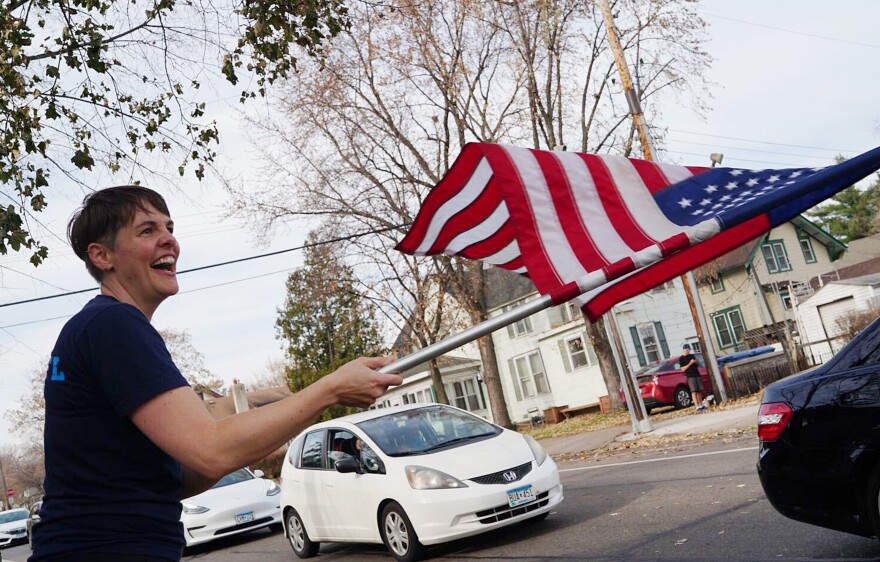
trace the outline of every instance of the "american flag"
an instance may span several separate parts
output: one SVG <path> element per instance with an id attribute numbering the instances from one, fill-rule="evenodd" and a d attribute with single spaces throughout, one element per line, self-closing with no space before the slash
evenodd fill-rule
<path id="1" fill-rule="evenodd" d="M 575 298 L 593 321 L 615 304 L 654 287 L 719 256 L 789 220 L 880 168 L 880 148 L 827 168 L 760 170 L 677 166 L 615 156 L 539 150 L 484 143 L 468 143 L 451 168 L 425 200 L 408 234 L 396 247 L 403 252 L 416 255 L 446 254 L 463 256 L 527 275 L 542 294 L 549 294 L 557 304 Z"/>

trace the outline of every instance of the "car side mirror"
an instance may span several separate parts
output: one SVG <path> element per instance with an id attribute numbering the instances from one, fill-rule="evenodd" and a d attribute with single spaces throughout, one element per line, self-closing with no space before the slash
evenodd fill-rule
<path id="1" fill-rule="evenodd" d="M 349 456 L 348 457 L 335 461 L 335 468 L 337 472 L 344 473 L 354 473 L 361 474 L 362 472 L 361 466 L 359 461 L 353 457 Z"/>

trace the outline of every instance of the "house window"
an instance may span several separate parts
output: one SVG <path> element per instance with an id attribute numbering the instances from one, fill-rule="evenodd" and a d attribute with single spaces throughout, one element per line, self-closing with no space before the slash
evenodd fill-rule
<path id="1" fill-rule="evenodd" d="M 527 317 L 507 326 L 508 335 L 511 339 L 523 336 L 533 331 L 530 317 Z M 517 303 L 504 307 L 504 313 L 516 307 L 517 305 L 523 303 Z"/>
<path id="2" fill-rule="evenodd" d="M 581 319 L 582 315 L 577 304 L 573 302 L 569 302 L 558 306 L 547 309 L 547 316 L 550 326 L 553 327 L 576 320 Z"/>
<path id="3" fill-rule="evenodd" d="M 815 253 L 813 249 L 812 243 L 809 238 L 801 238 L 799 241 L 802 252 L 806 263 L 814 263 L 817 261 Z"/>
<path id="4" fill-rule="evenodd" d="M 722 275 L 719 273 L 710 279 L 711 293 L 714 294 L 722 292 L 725 290 L 723 279 Z"/>
<path id="5" fill-rule="evenodd" d="M 745 329 L 741 312 L 738 306 L 712 315 L 712 321 L 715 328 L 717 338 L 721 348 L 725 348 L 734 346 L 741 342 L 741 337 Z"/>
<path id="6" fill-rule="evenodd" d="M 558 340 L 558 344 L 560 351 L 560 355 L 563 361 L 565 372 L 569 373 L 576 369 L 598 364 L 598 359 L 592 346 L 588 344 L 585 333 L 580 333 L 575 335 L 562 338 Z"/>
<path id="7" fill-rule="evenodd" d="M 782 240 L 778 240 L 765 242 L 761 248 L 769 273 L 776 273 L 784 271 L 791 271 L 791 266 Z"/>
<path id="8" fill-rule="evenodd" d="M 533 397 L 539 394 L 545 394 L 550 392 L 549 384 L 544 369 L 542 360 L 538 351 L 519 356 L 509 360 L 509 366 L 514 385 L 517 400 Z"/>
<path id="9" fill-rule="evenodd" d="M 472 378 L 452 383 L 449 387 L 451 389 L 450 396 L 452 405 L 465 410 L 471 411 L 475 411 L 483 409 L 482 403 L 480 398 L 476 379 Z"/>
<path id="10" fill-rule="evenodd" d="M 664 283 L 656 286 L 651 289 L 651 293 L 657 293 L 666 291 L 670 291 L 674 290 L 674 284 L 671 280 Z"/>
<path id="11" fill-rule="evenodd" d="M 404 404 L 425 403 L 430 403 L 434 402 L 434 399 L 430 389 L 424 389 L 403 396 L 403 400 Z"/>
<path id="12" fill-rule="evenodd" d="M 658 361 L 661 359 L 669 356 L 669 351 L 664 332 L 661 322 L 655 322 L 651 323 L 645 323 L 630 327 L 630 332 L 640 366 L 644 366 Z"/>
<path id="13" fill-rule="evenodd" d="M 568 322 L 577 319 L 581 318 L 581 314 L 577 304 L 570 302 L 564 304 L 559 307 L 563 322 Z"/>
<path id="14" fill-rule="evenodd" d="M 589 361 L 586 351 L 586 346 L 582 337 L 579 335 L 565 340 L 565 346 L 570 363 L 573 369 L 577 369 L 582 367 L 589 366 Z"/>
<path id="15" fill-rule="evenodd" d="M 783 308 L 787 310 L 792 309 L 792 296 L 789 289 L 779 289 L 779 297 L 782 303 Z"/>

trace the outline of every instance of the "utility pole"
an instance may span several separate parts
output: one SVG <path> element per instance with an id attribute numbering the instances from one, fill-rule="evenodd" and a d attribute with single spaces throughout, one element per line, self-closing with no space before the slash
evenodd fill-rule
<path id="1" fill-rule="evenodd" d="M 3 466 L 2 456 L 0 456 L 0 480 L 2 480 L 2 491 L 5 504 L 5 509 L 7 510 L 11 509 L 11 505 L 10 500 L 7 494 L 8 487 L 5 478 L 5 474 Z"/>
<path id="2" fill-rule="evenodd" d="M 655 152 L 638 97 L 638 93 L 633 89 L 633 84 L 616 29 L 608 0 L 598 0 L 603 13 L 610 47 L 612 51 L 633 121 L 640 138 L 645 159 L 649 161 L 655 161 Z M 707 369 L 712 373 L 714 383 L 722 401 L 727 401 L 726 390 L 718 367 L 711 341 L 705 337 L 708 332 L 699 297 L 692 273 L 688 273 L 680 277 L 685 290 L 700 343 L 700 347 L 704 354 Z"/>

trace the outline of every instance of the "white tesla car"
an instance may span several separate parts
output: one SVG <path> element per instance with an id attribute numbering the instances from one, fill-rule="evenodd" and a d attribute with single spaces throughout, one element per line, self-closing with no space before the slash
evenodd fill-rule
<path id="1" fill-rule="evenodd" d="M 11 536 L 11 543 L 23 542 L 27 540 L 26 528 L 26 524 L 29 517 L 29 510 L 22 508 L 16 508 L 0 512 L 0 533 Z M 6 539 L 0 539 L 1 541 Z"/>
<path id="2" fill-rule="evenodd" d="M 210 489 L 202 493 L 183 500 L 181 518 L 184 528 L 187 547 L 207 542 L 214 539 L 265 527 L 275 530 L 281 530 L 282 526 L 279 499 L 280 488 L 273 481 L 262 478 L 263 472 L 259 470 L 252 472 L 244 467 L 224 477 Z"/>
<path id="3" fill-rule="evenodd" d="M 564 497 L 556 464 L 533 438 L 498 426 L 465 411 L 445 405 L 423 404 L 372 410 L 313 425 L 296 438 L 290 448 L 282 470 L 281 499 L 285 530 L 295 554 L 303 559 L 317 554 L 320 542 L 384 543 L 396 560 L 408 562 L 422 557 L 425 547 L 481 533 L 529 519 L 543 519 Z"/>

